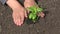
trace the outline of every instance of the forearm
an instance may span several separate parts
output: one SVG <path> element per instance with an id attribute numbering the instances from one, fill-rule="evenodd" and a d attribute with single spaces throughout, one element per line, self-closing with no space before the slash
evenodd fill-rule
<path id="1" fill-rule="evenodd" d="M 20 7 L 20 9 L 22 9 L 21 6 L 22 7 L 17 0 L 8 0 L 6 3 L 9 7 L 13 9 L 18 8 Z"/>

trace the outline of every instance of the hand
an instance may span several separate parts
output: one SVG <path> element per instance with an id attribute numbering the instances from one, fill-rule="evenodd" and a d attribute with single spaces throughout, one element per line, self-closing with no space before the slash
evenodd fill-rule
<path id="1" fill-rule="evenodd" d="M 41 13 L 38 13 L 38 16 L 43 18 L 45 15 L 42 11 Z"/>
<path id="2" fill-rule="evenodd" d="M 38 6 L 34 0 L 25 0 L 24 5 L 25 8 L 30 7 L 35 5 L 38 9 Z M 43 17 L 46 15 L 42 12 L 38 14 L 38 16 L 43 18 Z M 29 9 L 28 12 L 29 14 Z"/>
<path id="3" fill-rule="evenodd" d="M 12 14 L 14 22 L 17 26 L 21 26 L 23 24 L 24 18 L 25 17 L 27 17 L 26 11 L 25 11 L 23 7 L 23 9 L 17 8 L 15 9 L 13 9 L 13 14 Z"/>
<path id="4" fill-rule="evenodd" d="M 18 26 L 21 26 L 23 24 L 24 18 L 25 17 L 27 17 L 26 12 L 25 10 L 17 0 L 9 0 L 5 3 L 11 8 L 12 8 L 13 12 L 12 16 L 15 24 Z"/>

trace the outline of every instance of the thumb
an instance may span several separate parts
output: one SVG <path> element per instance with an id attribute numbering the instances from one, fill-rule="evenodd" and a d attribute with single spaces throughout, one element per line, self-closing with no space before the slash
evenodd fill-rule
<path id="1" fill-rule="evenodd" d="M 27 19 L 27 12 L 25 10 L 25 16 Z"/>

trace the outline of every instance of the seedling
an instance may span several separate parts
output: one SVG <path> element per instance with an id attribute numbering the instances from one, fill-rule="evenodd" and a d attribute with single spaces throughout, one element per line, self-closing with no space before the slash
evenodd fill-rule
<path id="1" fill-rule="evenodd" d="M 27 9 L 30 11 L 30 12 L 28 16 L 28 18 L 32 20 L 34 22 L 36 22 L 37 17 L 38 19 L 37 13 L 39 13 L 43 11 L 43 9 L 41 8 L 37 8 L 36 6 L 32 6 Z"/>

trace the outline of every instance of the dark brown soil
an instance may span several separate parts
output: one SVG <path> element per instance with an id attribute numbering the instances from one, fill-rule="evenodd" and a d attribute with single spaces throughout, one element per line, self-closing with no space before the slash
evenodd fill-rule
<path id="1" fill-rule="evenodd" d="M 60 34 L 60 0 L 42 0 L 38 2 L 41 7 L 45 8 L 47 9 L 43 10 L 48 12 L 48 15 L 47 13 L 45 18 L 40 18 L 38 22 L 34 24 L 28 24 L 30 25 L 26 24 L 26 22 L 24 22 L 24 24 L 20 27 L 16 26 L 13 21 L 12 16 L 12 11 L 8 6 L 2 5 L 0 2 L 0 27 L 1 25 L 0 29 L 0 31 L 1 29 L 0 34 Z"/>

